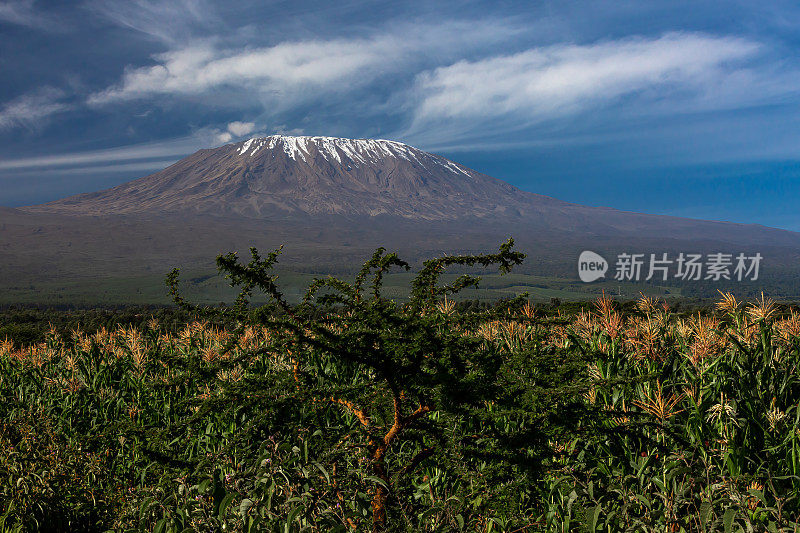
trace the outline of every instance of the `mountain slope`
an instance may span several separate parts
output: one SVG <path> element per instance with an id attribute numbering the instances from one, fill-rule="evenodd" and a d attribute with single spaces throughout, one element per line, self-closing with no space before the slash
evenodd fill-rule
<path id="1" fill-rule="evenodd" d="M 429 154 L 398 142 L 382 140 L 355 140 L 325 137 L 293 137 L 277 135 L 200 151 L 157 173 L 105 191 L 79 195 L 32 209 L 83 215 L 182 212 L 198 214 L 233 215 L 260 218 L 291 214 L 326 215 L 330 214 L 399 216 L 418 219 L 451 219 L 463 216 L 519 215 L 535 201 L 543 204 L 560 202 L 541 196 L 523 192 L 501 181 L 471 170 L 439 156 Z"/>

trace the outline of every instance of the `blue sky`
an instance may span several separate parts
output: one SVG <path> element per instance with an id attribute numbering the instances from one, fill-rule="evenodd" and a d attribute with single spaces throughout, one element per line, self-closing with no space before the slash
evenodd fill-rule
<path id="1" fill-rule="evenodd" d="M 19 206 L 108 187 L 151 173 L 200 148 L 272 133 L 390 138 L 440 154 L 531 191 L 579 203 L 646 212 L 771 225 L 800 231 L 800 29 L 800 7 L 790 2 L 683 1 L 543 2 L 364 2 L 153 0 L 92 0 L 72 2 L 13 0 L 0 4 L 0 205 Z"/>

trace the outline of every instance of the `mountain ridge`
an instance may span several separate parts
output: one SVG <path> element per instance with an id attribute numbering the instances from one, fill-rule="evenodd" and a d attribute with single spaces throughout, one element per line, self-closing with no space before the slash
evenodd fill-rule
<path id="1" fill-rule="evenodd" d="M 580 205 L 529 192 L 435 154 L 431 154 L 397 141 L 378 139 L 350 139 L 334 137 L 270 135 L 199 151 L 158 172 L 103 191 L 81 194 L 40 205 L 18 208 L 25 213 L 82 216 L 189 216 L 238 217 L 285 223 L 298 217 L 396 217 L 401 225 L 404 220 L 435 221 L 462 221 L 465 226 L 493 221 L 505 223 L 513 229 L 555 235 L 568 232 L 588 238 L 606 236 L 622 238 L 706 239 L 749 244 L 800 246 L 800 234 L 758 225 L 688 219 L 623 211 L 611 208 Z"/>
<path id="2" fill-rule="evenodd" d="M 466 215 L 479 216 L 510 214 L 530 206 L 520 197 L 530 197 L 543 204 L 568 204 L 551 198 L 526 192 L 495 178 L 482 174 L 437 155 L 430 154 L 396 141 L 321 137 L 274 136 L 254 138 L 213 149 L 201 150 L 161 171 L 107 190 L 82 194 L 36 206 L 25 207 L 29 211 L 45 211 L 78 214 L 123 214 L 153 212 L 183 212 L 238 215 L 256 218 L 287 213 L 378 215 L 382 214 L 421 219 L 451 219 Z"/>

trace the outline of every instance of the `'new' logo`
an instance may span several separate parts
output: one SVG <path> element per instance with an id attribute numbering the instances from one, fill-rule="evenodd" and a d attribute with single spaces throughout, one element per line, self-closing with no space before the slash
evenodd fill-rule
<path id="1" fill-rule="evenodd" d="M 604 276 L 608 269 L 608 263 L 603 257 L 596 253 L 591 251 L 584 251 L 579 255 L 578 267 L 578 271 L 581 281 L 589 283 L 596 280 Z"/>

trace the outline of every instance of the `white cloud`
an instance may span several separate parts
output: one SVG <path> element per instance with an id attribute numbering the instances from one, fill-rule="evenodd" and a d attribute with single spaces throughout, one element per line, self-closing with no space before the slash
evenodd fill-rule
<path id="1" fill-rule="evenodd" d="M 390 53 L 393 46 L 387 41 L 369 46 L 365 43 L 354 41 L 306 42 L 284 43 L 268 48 L 230 52 L 220 52 L 207 45 L 199 45 L 155 56 L 159 65 L 127 70 L 120 84 L 91 96 L 89 102 L 94 104 L 146 97 L 155 94 L 199 94 L 223 86 L 245 87 L 266 92 L 284 92 L 307 85 L 327 85 L 355 77 L 358 72 L 379 67 L 381 58 Z"/>
<path id="2" fill-rule="evenodd" d="M 700 34 L 671 33 L 658 38 L 634 38 L 587 45 L 558 45 L 531 49 L 517 54 L 492 57 L 478 61 L 463 61 L 420 74 L 417 80 L 412 124 L 404 135 L 408 138 L 425 139 L 433 129 L 453 140 L 468 131 L 474 134 L 489 128 L 494 121 L 502 121 L 505 130 L 519 129 L 547 120 L 612 105 L 624 97 L 645 100 L 657 107 L 658 100 L 669 99 L 672 112 L 676 110 L 674 104 L 684 102 L 687 94 L 696 100 L 713 93 L 718 97 L 744 97 L 741 82 L 753 83 L 752 77 L 743 75 L 742 64 L 759 53 L 760 44 L 738 38 L 709 36 Z M 737 89 L 720 90 L 727 81 L 735 82 Z M 706 102 L 707 106 L 725 105 L 718 99 Z M 760 96 L 751 94 L 746 98 L 755 99 Z"/>
<path id="3" fill-rule="evenodd" d="M 55 18 L 41 12 L 37 12 L 34 8 L 34 0 L 11 0 L 7 1 L 0 1 L 0 22 L 3 21 L 32 28 L 45 29 L 56 31 L 64 30 L 64 21 L 57 21 Z"/>
<path id="4" fill-rule="evenodd" d="M 253 132 L 256 128 L 255 123 L 251 122 L 243 122 L 235 121 L 228 124 L 227 128 L 228 132 L 234 136 L 239 137 L 246 135 Z"/>
<path id="5" fill-rule="evenodd" d="M 216 138 L 217 142 L 224 144 L 229 142 L 233 139 L 233 135 L 229 132 L 225 131 L 227 132 L 222 132 L 218 134 L 217 134 Z"/>
<path id="6" fill-rule="evenodd" d="M 206 148 L 215 141 L 215 133 L 211 130 L 203 129 L 190 136 L 163 140 L 158 142 L 124 146 L 81 152 L 49 155 L 43 156 L 0 160 L 0 170 L 17 170 L 35 168 L 67 168 L 81 165 L 86 166 L 108 163 L 119 164 L 125 162 L 183 157 L 201 148 Z"/>
<path id="7" fill-rule="evenodd" d="M 72 166 L 64 168 L 59 167 L 47 168 L 26 168 L 15 171 L 14 176 L 29 175 L 38 177 L 47 176 L 84 176 L 90 174 L 103 174 L 123 172 L 151 172 L 161 170 L 175 163 L 178 158 L 163 159 L 101 165 Z"/>
<path id="8" fill-rule="evenodd" d="M 251 133 L 256 130 L 256 124 L 253 122 L 247 122 L 235 121 L 228 124 L 225 131 L 217 131 L 215 139 L 218 144 L 223 144 L 228 143 L 235 138 L 238 138 Z"/>
<path id="9" fill-rule="evenodd" d="M 21 96 L 5 104 L 0 111 L 0 130 L 18 127 L 25 127 L 32 130 L 39 129 L 42 125 L 51 115 L 67 110 L 70 106 L 58 100 L 63 99 L 64 93 L 57 89 L 45 87 L 35 92 Z"/>
<path id="10" fill-rule="evenodd" d="M 270 97 L 285 104 L 309 99 L 330 97 L 337 93 L 349 93 L 388 74 L 407 75 L 419 71 L 414 65 L 437 63 L 444 58 L 454 59 L 463 53 L 512 38 L 521 30 L 501 21 L 484 21 L 465 23 L 447 23 L 436 26 L 416 25 L 398 25 L 391 31 L 380 32 L 363 38 L 287 41 L 266 47 L 220 48 L 214 43 L 197 41 L 154 56 L 155 65 L 142 67 L 128 67 L 119 83 L 89 96 L 89 104 L 102 104 L 166 94 L 177 95 L 198 95 L 228 89 L 243 90 L 247 93 Z"/>
<path id="11" fill-rule="evenodd" d="M 139 32 L 159 41 L 171 44 L 184 41 L 201 32 L 207 33 L 218 21 L 213 4 L 205 0 L 90 0 L 84 7 L 122 27 Z"/>

